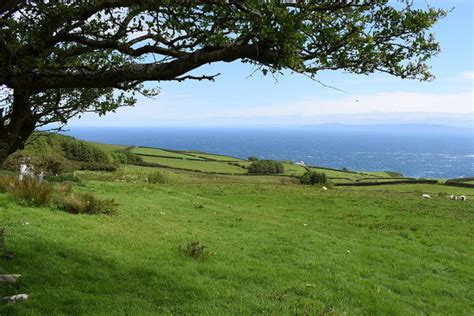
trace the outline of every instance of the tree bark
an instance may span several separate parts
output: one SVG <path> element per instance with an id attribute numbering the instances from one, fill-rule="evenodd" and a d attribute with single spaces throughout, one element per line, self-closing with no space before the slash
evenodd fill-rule
<path id="1" fill-rule="evenodd" d="M 11 114 L 9 116 L 0 118 L 0 166 L 3 164 L 9 155 L 18 150 L 23 148 L 26 141 L 33 132 L 36 126 L 36 119 L 32 112 L 30 99 L 31 93 L 29 90 L 15 89 L 13 96 L 13 101 Z"/>

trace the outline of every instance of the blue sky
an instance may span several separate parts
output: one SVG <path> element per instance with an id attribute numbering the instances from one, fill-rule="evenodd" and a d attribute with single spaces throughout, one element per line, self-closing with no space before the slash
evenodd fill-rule
<path id="1" fill-rule="evenodd" d="M 100 118 L 92 114 L 87 114 L 81 120 L 75 119 L 68 126 L 233 126 L 262 125 L 292 126 L 332 123 L 355 124 L 400 123 L 428 123 L 472 127 L 474 118 L 473 97 L 474 70 L 473 61 L 473 24 L 474 0 L 415 0 L 416 4 L 423 5 L 427 2 L 434 7 L 455 8 L 447 17 L 439 22 L 433 30 L 442 47 L 442 52 L 429 62 L 437 79 L 432 82 L 422 82 L 398 79 L 384 74 L 373 74 L 369 76 L 352 75 L 341 71 L 320 73 L 318 79 L 324 84 L 336 87 L 344 92 L 328 88 L 304 76 L 286 73 L 275 80 L 270 76 L 263 76 L 258 72 L 249 77 L 253 70 L 252 66 L 238 62 L 213 64 L 192 72 L 199 75 L 221 73 L 215 82 L 161 82 L 151 84 L 160 88 L 161 94 L 153 99 L 140 98 L 135 108 L 124 108 Z"/>

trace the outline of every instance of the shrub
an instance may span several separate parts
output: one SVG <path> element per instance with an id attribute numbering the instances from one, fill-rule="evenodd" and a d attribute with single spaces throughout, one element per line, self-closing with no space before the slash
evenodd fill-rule
<path id="1" fill-rule="evenodd" d="M 250 156 L 249 158 L 248 156 L 248 161 L 255 162 L 253 161 L 258 161 L 258 158 L 254 156 Z"/>
<path id="2" fill-rule="evenodd" d="M 210 252 L 206 250 L 207 247 L 203 245 L 200 241 L 194 240 L 190 241 L 188 241 L 188 242 L 184 248 L 180 248 L 181 252 L 185 255 L 193 258 L 199 260 L 205 260 L 209 257 L 210 253 Z"/>
<path id="3" fill-rule="evenodd" d="M 253 174 L 277 174 L 282 173 L 284 172 L 283 165 L 279 162 L 271 160 L 260 160 L 252 162 L 248 168 L 248 173 Z"/>
<path id="4" fill-rule="evenodd" d="M 163 184 L 167 182 L 167 178 L 163 173 L 159 171 L 156 171 L 148 175 L 148 182 L 151 184 Z"/>
<path id="5" fill-rule="evenodd" d="M 325 173 L 321 173 L 312 171 L 308 171 L 300 177 L 300 183 L 306 185 L 323 185 L 327 184 L 328 181 Z"/>
<path id="6" fill-rule="evenodd" d="M 108 164 L 112 162 L 109 155 L 104 151 L 97 147 L 91 144 L 73 139 L 65 139 L 62 143 L 62 147 L 65 157 L 70 160 L 81 162 Z"/>
<path id="7" fill-rule="evenodd" d="M 140 156 L 133 153 L 128 150 L 125 150 L 121 151 L 113 152 L 112 155 L 113 159 L 117 162 L 121 164 L 133 164 L 135 165 L 143 163 L 143 160 Z"/>
<path id="8" fill-rule="evenodd" d="M 101 199 L 96 197 L 89 193 L 72 193 L 65 196 L 59 201 L 60 207 L 65 211 L 74 214 L 99 214 L 112 215 L 116 213 L 117 205 L 113 199 Z"/>
<path id="9" fill-rule="evenodd" d="M 52 198 L 54 193 L 54 189 L 52 185 L 44 182 L 41 182 L 34 178 L 27 178 L 22 180 L 14 179 L 8 182 L 7 188 L 7 192 L 17 200 L 20 204 L 34 206 L 41 206 L 49 204 Z"/>

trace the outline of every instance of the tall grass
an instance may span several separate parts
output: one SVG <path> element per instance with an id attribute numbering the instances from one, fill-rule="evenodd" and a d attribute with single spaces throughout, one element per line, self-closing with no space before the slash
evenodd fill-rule
<path id="1" fill-rule="evenodd" d="M 59 200 L 60 208 L 67 212 L 74 214 L 99 214 L 112 215 L 116 213 L 117 205 L 113 199 L 101 199 L 96 197 L 89 193 L 72 193 L 65 196 Z"/>
<path id="2" fill-rule="evenodd" d="M 21 180 L 12 178 L 6 181 L 6 191 L 17 200 L 20 204 L 24 205 L 33 206 L 41 206 L 48 205 L 51 201 L 53 197 L 54 191 L 54 187 L 50 184 L 43 182 L 41 182 L 34 178 L 28 178 Z"/>

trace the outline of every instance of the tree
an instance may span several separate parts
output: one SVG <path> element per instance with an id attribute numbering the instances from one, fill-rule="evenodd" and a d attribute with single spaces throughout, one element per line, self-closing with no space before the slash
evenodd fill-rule
<path id="1" fill-rule="evenodd" d="M 0 116 L 0 164 L 7 155 L 23 147 L 25 141 L 35 128 L 54 122 L 65 124 L 72 117 L 87 112 L 95 112 L 102 115 L 121 106 L 134 105 L 137 92 L 152 97 L 157 91 L 144 89 L 143 82 L 151 81 L 213 80 L 218 74 L 195 76 L 188 73 L 208 63 L 240 61 L 253 64 L 264 73 L 278 73 L 285 69 L 315 78 L 320 71 L 338 69 L 357 74 L 367 74 L 379 71 L 403 78 L 426 80 L 432 79 L 426 61 L 439 51 L 439 45 L 429 31 L 433 24 L 446 15 L 446 11 L 429 7 L 422 9 L 415 8 L 410 0 L 401 0 L 391 5 L 388 0 L 306 1 L 228 1 L 92 0 L 72 1 L 56 0 L 30 1 L 8 0 L 0 4 L 0 83 L 1 91 Z"/>
<path id="2" fill-rule="evenodd" d="M 272 160 L 256 160 L 251 163 L 248 168 L 248 173 L 251 174 L 279 174 L 284 172 L 284 168 L 282 164 L 280 162 Z"/>

